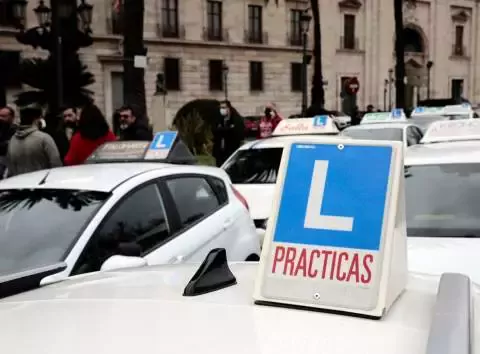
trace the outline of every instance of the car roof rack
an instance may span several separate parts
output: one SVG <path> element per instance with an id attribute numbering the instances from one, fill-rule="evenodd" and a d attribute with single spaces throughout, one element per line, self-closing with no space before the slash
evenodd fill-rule
<path id="1" fill-rule="evenodd" d="M 176 164 L 190 165 L 197 164 L 197 160 L 183 141 L 176 132 L 159 132 L 152 141 L 117 141 L 107 142 L 99 147 L 89 156 L 85 162 L 87 164 L 109 163 L 132 162 L 154 162 Z M 168 148 L 162 149 L 163 154 L 159 155 L 151 154 L 153 145 L 156 144 L 156 138 L 159 134 L 165 134 L 174 135 L 173 140 Z"/>
<path id="2" fill-rule="evenodd" d="M 48 276 L 59 273 L 67 269 L 67 264 L 63 262 L 59 262 L 59 263 L 27 270 L 12 274 L 0 276 L 0 298 L 3 298 L 37 288 L 41 285 L 41 281 Z"/>
<path id="3" fill-rule="evenodd" d="M 455 273 L 444 273 L 441 277 L 438 289 L 437 296 L 428 339 L 426 354 L 469 354 L 473 353 L 473 299 L 470 278 L 464 275 Z"/>

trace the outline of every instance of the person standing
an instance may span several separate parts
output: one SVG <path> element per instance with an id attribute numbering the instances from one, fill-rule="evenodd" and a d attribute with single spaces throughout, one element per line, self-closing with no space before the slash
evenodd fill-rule
<path id="1" fill-rule="evenodd" d="M 48 134 L 39 130 L 39 123 L 42 118 L 42 108 L 35 106 L 30 106 L 20 110 L 20 125 L 11 139 L 8 147 L 7 158 L 7 173 L 8 177 L 30 172 L 57 167 L 62 165 L 57 147 L 52 137 Z"/>
<path id="2" fill-rule="evenodd" d="M 129 106 L 124 106 L 119 109 L 120 131 L 120 140 L 126 141 L 130 140 L 139 141 L 150 141 L 154 138 L 151 129 L 147 125 L 147 124 L 139 120 L 133 108 Z"/>
<path id="3" fill-rule="evenodd" d="M 71 140 L 69 149 L 64 159 L 65 166 L 82 164 L 95 150 L 98 147 L 104 143 L 110 141 L 115 141 L 116 137 L 110 129 L 108 124 L 104 116 L 100 110 L 96 105 L 90 104 L 82 109 L 78 122 L 78 127 Z"/>
<path id="4" fill-rule="evenodd" d="M 261 139 L 270 137 L 278 124 L 282 119 L 276 110 L 274 104 L 270 103 L 265 106 L 264 116 L 261 119 L 259 123 L 258 136 L 256 138 Z"/>
<path id="5" fill-rule="evenodd" d="M 213 149 L 212 154 L 216 161 L 216 166 L 219 167 L 227 160 L 229 156 L 239 148 L 244 138 L 244 124 L 241 118 L 233 113 L 231 103 L 227 100 L 220 102 L 220 108 L 219 106 L 220 117 L 214 124 L 212 128 L 213 140 Z"/>
<path id="6" fill-rule="evenodd" d="M 62 111 L 62 116 L 57 129 L 55 132 L 53 137 L 59 151 L 61 159 L 63 161 L 69 149 L 71 139 L 76 131 L 78 126 L 78 111 L 76 107 L 70 106 L 66 106 Z"/>
<path id="7" fill-rule="evenodd" d="M 15 115 L 15 111 L 9 105 L 4 107 L 0 108 L 0 180 L 5 176 L 5 172 L 7 168 L 7 156 L 8 146 L 11 138 L 14 134 L 16 130 L 16 126 L 14 123 Z"/>

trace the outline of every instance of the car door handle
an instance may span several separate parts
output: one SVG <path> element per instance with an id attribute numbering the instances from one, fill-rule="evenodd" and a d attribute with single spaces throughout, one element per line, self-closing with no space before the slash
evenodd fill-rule
<path id="1" fill-rule="evenodd" d="M 228 228 L 233 224 L 233 220 L 231 219 L 227 219 L 224 223 L 224 225 L 223 223 L 224 228 Z"/>
<path id="2" fill-rule="evenodd" d="M 178 255 L 174 257 L 170 260 L 170 262 L 168 263 L 175 264 L 179 263 L 183 262 L 183 261 L 185 257 L 182 255 Z"/>

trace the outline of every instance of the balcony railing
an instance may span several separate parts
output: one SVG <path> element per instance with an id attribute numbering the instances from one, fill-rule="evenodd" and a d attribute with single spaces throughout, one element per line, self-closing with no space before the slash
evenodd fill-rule
<path id="1" fill-rule="evenodd" d="M 339 49 L 344 50 L 359 50 L 359 42 L 358 38 L 354 38 L 342 36 L 340 38 Z"/>
<path id="2" fill-rule="evenodd" d="M 287 45 L 292 46 L 303 46 L 303 38 L 302 33 L 287 33 Z"/>
<path id="3" fill-rule="evenodd" d="M 221 29 L 205 27 L 203 29 L 203 40 L 208 41 L 226 42 L 229 41 L 229 33 L 227 29 Z"/>
<path id="4" fill-rule="evenodd" d="M 157 33 L 159 37 L 163 38 L 180 39 L 184 39 L 185 37 L 185 27 L 182 25 L 174 25 L 158 24 L 157 29 Z"/>
<path id="5" fill-rule="evenodd" d="M 245 30 L 244 35 L 244 39 L 245 43 L 250 44 L 268 44 L 268 33 L 266 32 L 257 32 L 249 30 Z"/>
<path id="6" fill-rule="evenodd" d="M 452 55 L 454 56 L 458 56 L 462 57 L 466 55 L 466 50 L 465 46 L 461 45 L 457 45 L 455 44 L 453 45 L 452 46 Z"/>

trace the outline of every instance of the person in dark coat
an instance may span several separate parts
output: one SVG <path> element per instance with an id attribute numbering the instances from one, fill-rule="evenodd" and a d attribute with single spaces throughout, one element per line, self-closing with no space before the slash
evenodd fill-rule
<path id="1" fill-rule="evenodd" d="M 72 106 L 65 106 L 62 111 L 62 116 L 58 126 L 56 130 L 53 135 L 53 137 L 59 151 L 61 159 L 63 161 L 69 149 L 71 139 L 74 134 L 77 130 L 79 117 L 77 108 Z"/>
<path id="2" fill-rule="evenodd" d="M 125 141 L 133 140 L 136 141 L 149 141 L 153 139 L 153 135 L 151 130 L 149 126 L 138 118 L 133 108 L 129 106 L 124 106 L 118 110 L 120 122 L 120 140 Z"/>
<path id="3" fill-rule="evenodd" d="M 14 123 L 15 116 L 15 112 L 12 107 L 7 106 L 0 108 L 0 180 L 4 177 L 7 166 L 7 155 L 8 147 L 10 140 L 14 134 L 17 127 Z"/>
<path id="4" fill-rule="evenodd" d="M 216 166 L 219 167 L 227 160 L 229 156 L 239 148 L 244 138 L 244 124 L 242 118 L 233 114 L 232 106 L 229 101 L 225 100 L 220 103 L 220 118 L 217 120 L 212 128 L 213 140 L 213 149 L 212 154 L 216 161 Z"/>

